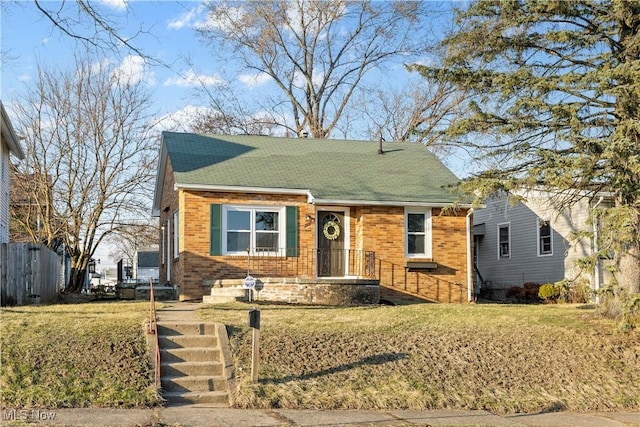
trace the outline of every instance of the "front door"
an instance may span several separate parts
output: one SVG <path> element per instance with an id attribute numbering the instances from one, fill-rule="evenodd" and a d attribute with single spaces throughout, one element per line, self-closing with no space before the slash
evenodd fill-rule
<path id="1" fill-rule="evenodd" d="M 345 253 L 344 249 L 345 235 L 346 231 L 344 221 L 344 212 L 323 211 L 319 211 L 317 215 L 318 252 L 317 257 L 319 277 L 341 277 L 345 275 Z"/>

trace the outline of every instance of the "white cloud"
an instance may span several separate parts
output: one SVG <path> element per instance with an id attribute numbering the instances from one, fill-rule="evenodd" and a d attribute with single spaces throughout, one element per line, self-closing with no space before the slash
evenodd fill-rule
<path id="1" fill-rule="evenodd" d="M 189 105 L 181 109 L 158 118 L 151 128 L 158 132 L 164 131 L 185 132 L 192 132 L 197 119 L 203 114 L 211 111 L 209 107 Z"/>
<path id="2" fill-rule="evenodd" d="M 191 9 L 184 13 L 178 17 L 171 20 L 167 23 L 167 29 L 178 30 L 186 26 L 190 26 L 195 19 L 200 15 L 204 8 L 201 4 L 200 6 Z"/>
<path id="3" fill-rule="evenodd" d="M 126 10 L 127 6 L 128 0 L 99 0 L 99 2 L 105 6 L 115 10 L 122 11 Z"/>
<path id="4" fill-rule="evenodd" d="M 193 69 L 189 69 L 184 75 L 169 78 L 164 81 L 163 86 L 170 86 L 193 87 L 204 85 L 204 86 L 221 85 L 225 83 L 224 80 L 216 75 L 211 75 L 197 74 Z"/>
<path id="5" fill-rule="evenodd" d="M 268 74 L 264 73 L 257 73 L 255 74 L 243 74 L 239 76 L 239 81 L 249 88 L 252 89 L 263 85 L 272 79 Z"/>
<path id="6" fill-rule="evenodd" d="M 134 84 L 144 80 L 148 84 L 153 84 L 155 80 L 153 73 L 145 71 L 145 61 L 143 57 L 136 55 L 129 55 L 123 59 L 122 63 L 114 70 L 112 75 L 116 78 L 123 80 L 130 84 Z"/>
<path id="7" fill-rule="evenodd" d="M 216 16 L 209 13 L 205 20 L 194 23 L 194 28 L 199 30 L 218 29 L 226 32 L 230 32 L 235 28 L 235 23 L 242 20 L 246 12 L 242 6 L 224 6 L 228 9 Z M 230 20 L 226 17 L 230 17 Z"/>

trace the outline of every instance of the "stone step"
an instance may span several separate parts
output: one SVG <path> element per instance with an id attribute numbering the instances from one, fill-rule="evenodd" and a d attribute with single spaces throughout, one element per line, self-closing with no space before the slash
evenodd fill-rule
<path id="1" fill-rule="evenodd" d="M 179 392 L 183 393 L 188 392 L 227 391 L 227 382 L 225 378 L 221 376 L 186 376 L 168 377 L 162 376 L 161 381 L 162 389 L 168 392 Z"/>
<path id="2" fill-rule="evenodd" d="M 206 347 L 202 348 L 198 347 L 186 348 L 164 349 L 161 346 L 160 355 L 160 359 L 162 364 L 181 362 L 221 362 L 221 351 L 217 348 L 210 348 Z"/>
<path id="3" fill-rule="evenodd" d="M 229 407 L 229 396 L 227 392 L 217 391 L 210 391 L 208 392 L 164 392 L 163 397 L 170 403 L 175 405 L 198 404 L 205 404 L 214 407 Z"/>
<path id="4" fill-rule="evenodd" d="M 172 363 L 161 363 L 161 376 L 219 376 L 223 374 L 223 363 L 219 362 L 176 362 Z"/>
<path id="5" fill-rule="evenodd" d="M 160 348 L 165 349 L 172 349 L 193 347 L 206 348 L 218 348 L 218 340 L 216 336 L 208 335 L 159 335 L 158 337 Z"/>
<path id="6" fill-rule="evenodd" d="M 157 322 L 158 335 L 161 336 L 190 335 L 206 335 L 217 336 L 217 328 L 215 324 L 211 323 L 206 323 L 198 321 L 186 321 L 184 322 L 176 321 L 170 322 Z"/>

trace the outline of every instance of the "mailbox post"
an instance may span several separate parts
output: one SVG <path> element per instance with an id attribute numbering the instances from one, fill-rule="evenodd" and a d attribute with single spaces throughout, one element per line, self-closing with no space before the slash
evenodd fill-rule
<path id="1" fill-rule="evenodd" d="M 251 379 L 254 384 L 258 381 L 259 361 L 259 350 L 260 328 L 260 310 L 256 309 L 249 310 L 249 327 L 251 327 L 253 331 L 252 342 L 252 352 L 251 375 Z"/>

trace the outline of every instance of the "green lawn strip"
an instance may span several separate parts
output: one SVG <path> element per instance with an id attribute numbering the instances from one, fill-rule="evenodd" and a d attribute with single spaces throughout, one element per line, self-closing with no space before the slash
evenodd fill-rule
<path id="1" fill-rule="evenodd" d="M 144 407 L 158 404 L 159 400 L 155 389 L 142 325 L 148 314 L 148 303 L 113 302 L 10 308 L 1 311 L 2 321 L 0 381 L 2 405 L 10 407 Z"/>
<path id="2" fill-rule="evenodd" d="M 322 307 L 261 306 L 260 382 L 250 384 L 251 335 L 247 323 L 249 304 L 231 304 L 222 307 L 207 306 L 198 312 L 202 318 L 222 322 L 228 326 L 233 353 L 236 359 L 239 390 L 234 403 L 240 407 L 274 407 L 308 409 L 483 409 L 498 413 L 528 412 L 558 410 L 589 411 L 640 410 L 640 332 L 620 333 L 615 322 L 598 317 L 594 310 L 568 305 L 541 306 L 519 305 L 418 305 L 395 307 L 326 308 Z"/>

